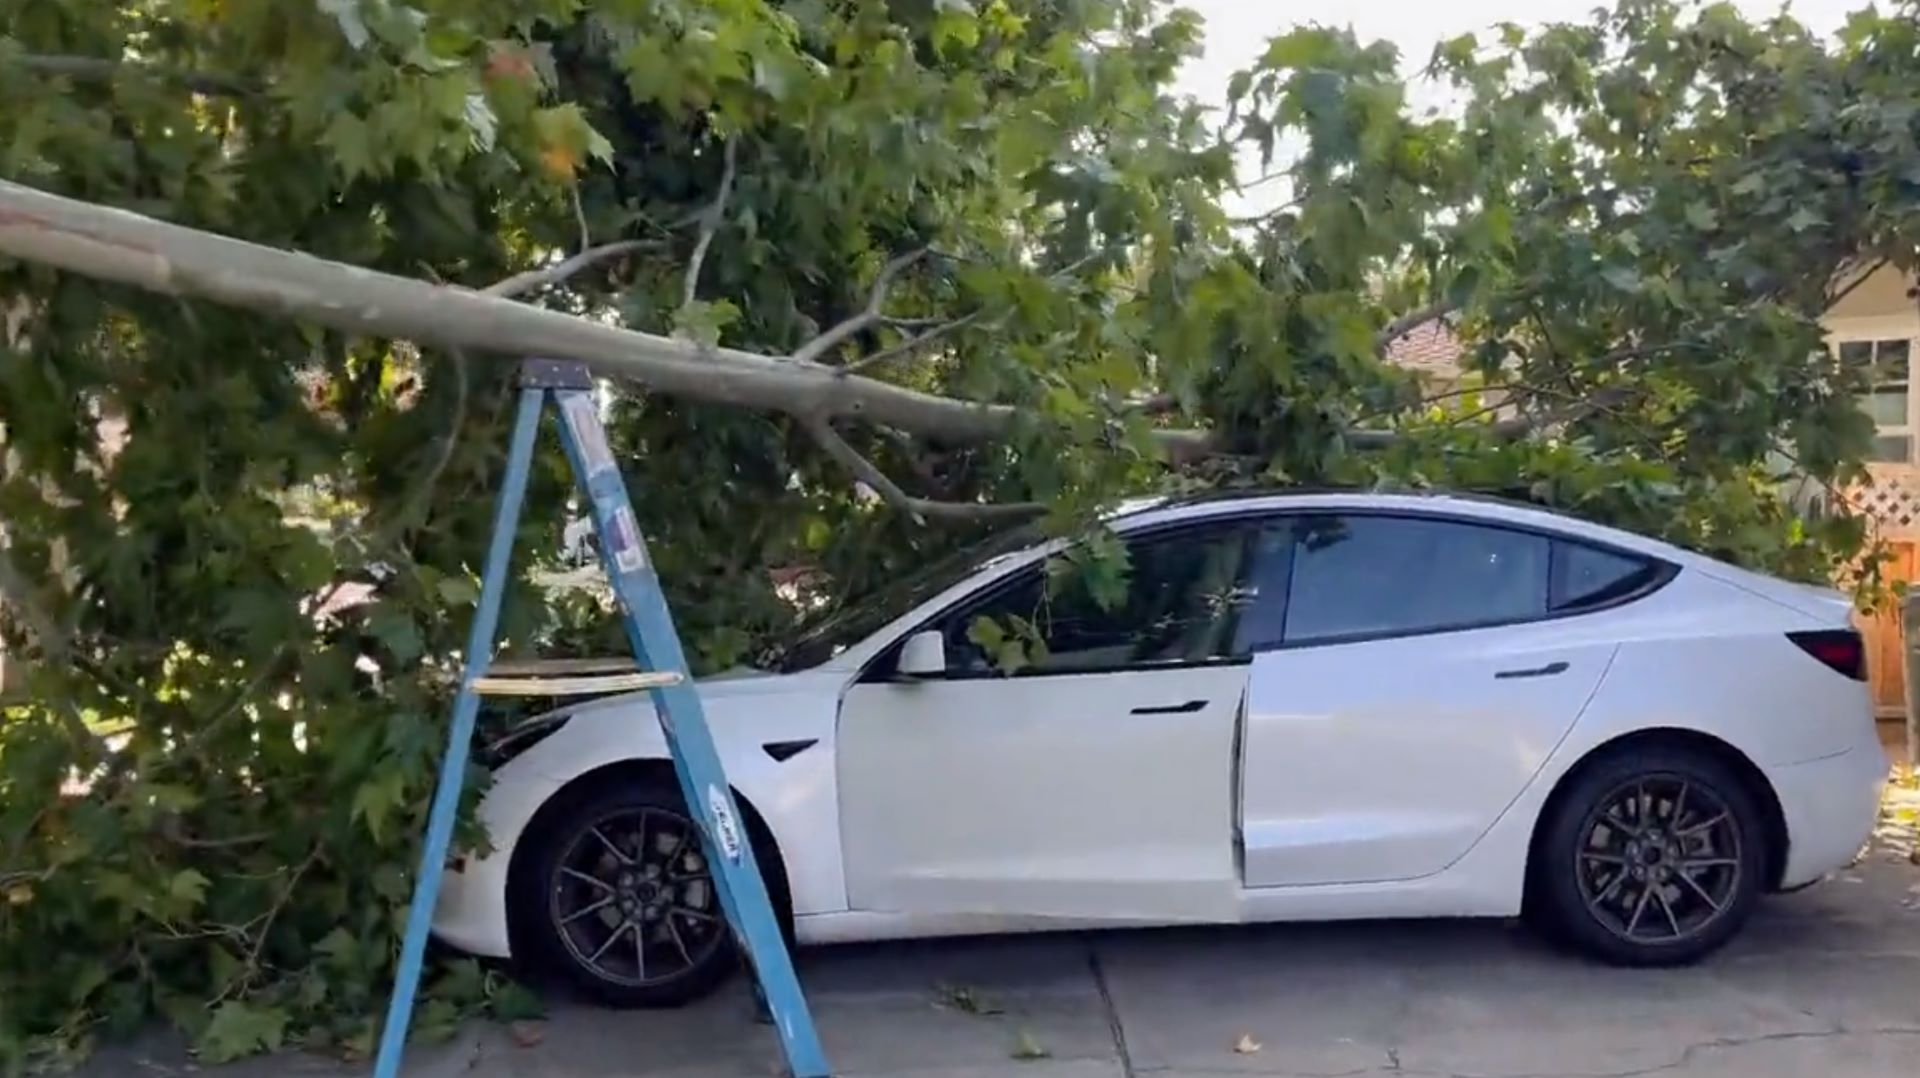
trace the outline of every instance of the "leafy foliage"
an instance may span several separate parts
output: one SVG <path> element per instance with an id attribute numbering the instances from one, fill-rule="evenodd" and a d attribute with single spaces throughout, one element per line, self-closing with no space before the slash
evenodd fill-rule
<path id="1" fill-rule="evenodd" d="M 1852 403 L 1864 376 L 1824 356 L 1818 320 L 1859 267 L 1913 269 L 1920 232 L 1920 50 L 1913 10 L 1861 15 L 1831 44 L 1784 20 L 1630 0 L 1586 23 L 1442 43 L 1430 69 L 1461 101 L 1449 115 L 1414 114 L 1392 48 L 1313 26 L 1278 36 L 1218 117 L 1167 96 L 1172 72 L 1199 47 L 1198 20 L 1152 0 L 616 0 L 155 0 L 118 4 L 18 0 L 0 15 L 0 178 L 340 261 L 477 289 L 515 279 L 527 302 L 653 332 L 844 367 L 938 395 L 1026 406 L 1007 438 L 982 445 L 853 423 L 836 428 L 628 391 L 611 402 L 610 424 L 690 649 L 707 669 L 749 661 L 807 610 L 832 611 L 980 533 L 984 512 L 936 529 L 874 496 L 877 480 L 950 505 L 1033 500 L 1064 530 L 1119 493 L 1286 482 L 1503 488 L 1808 578 L 1874 566 L 1858 520 L 1798 512 L 1780 485 L 1789 471 L 1825 487 L 1855 478 L 1870 431 Z M 291 1045 L 364 1053 L 390 975 L 512 401 L 499 359 L 366 339 L 0 261 L 0 495 L 9 645 L 37 661 L 32 685 L 0 727 L 0 1067 L 63 1057 L 162 1014 L 216 1060 Z M 600 650 L 618 639 L 603 607 L 527 575 L 509 593 L 503 633 L 514 651 Z M 1476 360 L 1470 382 L 1435 398 L 1382 353 L 1421 314 L 1446 318 Z M 441 970 L 422 1015 L 432 1030 L 476 1009 L 524 1018 L 526 995 L 464 963 Z M 520 550 L 558 548 L 572 480 L 553 446 L 536 468 Z M 1222 209 L 1242 150 L 1275 167 L 1287 201 L 1253 222 Z M 1116 591 L 1115 548 L 1096 541 L 1079 569 L 1096 590 Z M 1018 662 L 1031 634 L 985 625 L 975 639 Z M 1169 460 L 1165 431 L 1200 432 Z"/>

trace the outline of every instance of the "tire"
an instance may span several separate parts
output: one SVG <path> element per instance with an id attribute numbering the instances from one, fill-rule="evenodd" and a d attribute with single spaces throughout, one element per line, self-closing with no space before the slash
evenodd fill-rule
<path id="1" fill-rule="evenodd" d="M 680 1006 L 712 994 L 744 961 L 725 919 L 697 836 L 676 781 L 670 775 L 624 772 L 589 780 L 543 808 L 522 838 L 508 886 L 509 918 L 532 966 L 561 977 L 595 1002 L 615 1008 L 664 1008 Z M 749 818 L 748 831 L 778 919 L 791 948 L 792 921 L 789 896 L 778 856 L 763 828 Z"/>
<path id="2" fill-rule="evenodd" d="M 1528 916 L 1549 940 L 1613 965 L 1672 966 L 1696 962 L 1725 945 L 1743 927 L 1763 889 L 1763 875 L 1769 860 L 1769 832 L 1757 795 L 1738 772 L 1713 755 L 1679 745 L 1645 745 L 1606 754 L 1581 767 L 1555 800 L 1533 857 Z"/>

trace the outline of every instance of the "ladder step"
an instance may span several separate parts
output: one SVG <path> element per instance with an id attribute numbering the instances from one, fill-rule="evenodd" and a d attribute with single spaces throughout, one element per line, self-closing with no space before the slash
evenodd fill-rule
<path id="1" fill-rule="evenodd" d="M 489 677 L 531 677 L 606 674 L 633 672 L 641 669 L 635 658 L 631 655 L 579 658 L 495 660 L 483 674 Z"/>
<path id="2" fill-rule="evenodd" d="M 525 660 L 497 662 L 471 681 L 472 691 L 482 696 L 576 696 L 637 691 L 679 684 L 683 677 L 676 672 L 639 670 L 635 659 L 627 658 Z"/>

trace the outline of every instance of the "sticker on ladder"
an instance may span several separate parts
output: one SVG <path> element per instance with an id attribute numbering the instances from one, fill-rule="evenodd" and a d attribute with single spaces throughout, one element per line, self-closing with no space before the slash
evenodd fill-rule
<path id="1" fill-rule="evenodd" d="M 561 395 L 561 406 L 581 457 L 586 477 L 590 478 L 606 472 L 617 470 L 605 432 L 596 412 L 596 404 L 591 393 L 579 392 Z"/>
<path id="2" fill-rule="evenodd" d="M 724 794 L 719 787 L 711 784 L 707 788 L 709 812 L 714 822 L 714 840 L 728 861 L 738 863 L 741 858 L 741 841 L 739 831 Z"/>
<path id="3" fill-rule="evenodd" d="M 635 519 L 629 506 L 619 504 L 609 516 L 609 526 L 612 534 L 608 538 L 609 550 L 618 572 L 629 573 L 637 571 L 645 566 L 646 560 Z"/>

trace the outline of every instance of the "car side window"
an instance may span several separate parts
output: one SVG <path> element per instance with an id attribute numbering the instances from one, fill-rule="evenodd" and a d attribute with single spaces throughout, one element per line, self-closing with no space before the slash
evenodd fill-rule
<path id="1" fill-rule="evenodd" d="M 942 623 L 950 673 L 976 676 L 998 672 L 994 659 L 974 638 L 974 626 L 983 616 L 1003 626 L 1018 618 L 1033 626 L 1043 646 L 1029 650 L 1027 674 L 1069 673 L 1203 662 L 1233 657 L 1239 616 L 1249 599 L 1244 586 L 1251 529 L 1239 525 L 1190 529 L 1127 543 L 1129 569 L 1123 594 L 1110 606 L 1099 602 L 1078 574 L 1050 574 L 1039 568 L 1024 571 L 981 602 L 963 607 Z"/>
<path id="2" fill-rule="evenodd" d="M 1664 572 L 1663 565 L 1650 559 L 1567 541 L 1558 541 L 1555 548 L 1551 594 L 1551 610 L 1556 613 L 1575 613 L 1598 608 L 1640 593 L 1660 580 Z"/>
<path id="3" fill-rule="evenodd" d="M 1294 645 L 1382 635 L 1411 634 L 1543 618 L 1548 611 L 1550 539 L 1529 533 L 1456 521 L 1407 517 L 1326 514 L 1302 517 L 1296 527 L 1285 619 L 1285 643 Z"/>

